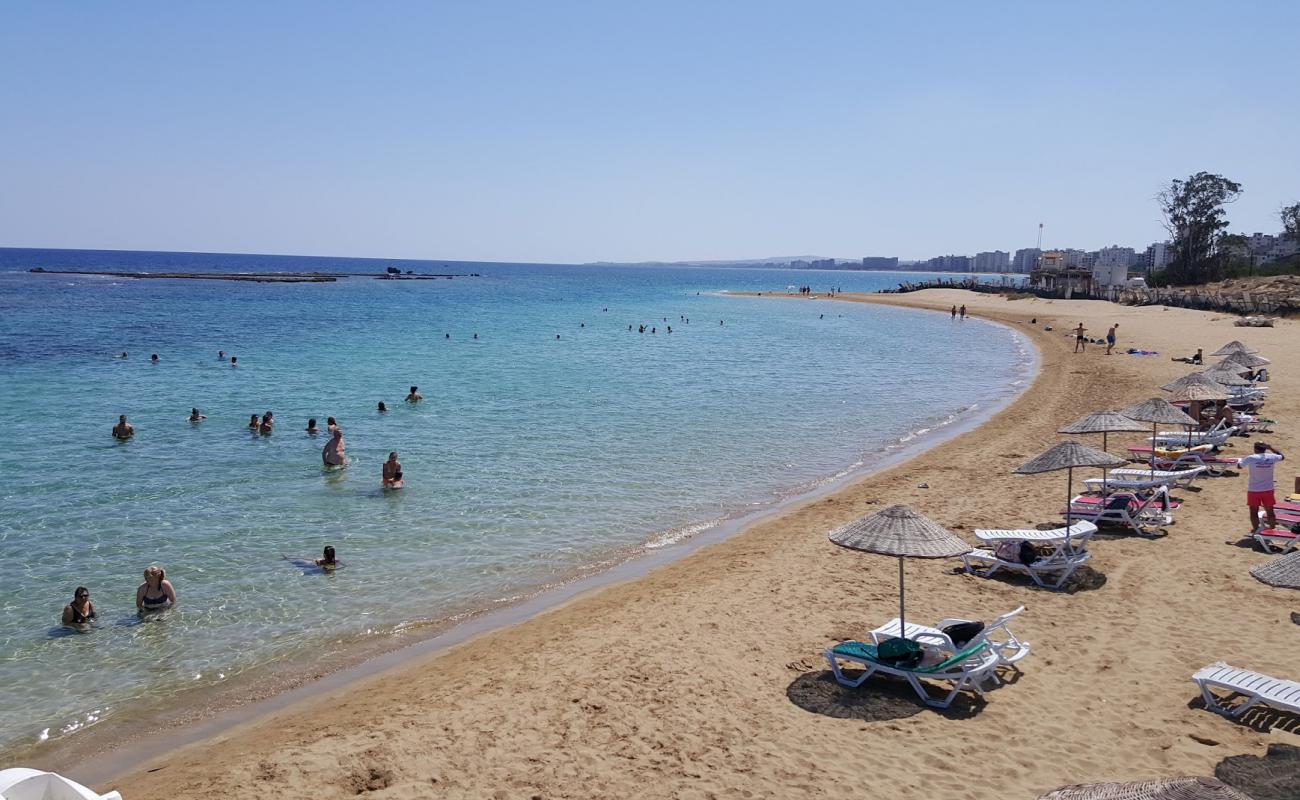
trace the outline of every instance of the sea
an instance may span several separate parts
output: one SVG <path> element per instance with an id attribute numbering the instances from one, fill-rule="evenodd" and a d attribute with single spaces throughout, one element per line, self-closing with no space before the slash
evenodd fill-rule
<path id="1" fill-rule="evenodd" d="M 941 439 L 944 431 L 988 415 L 1022 390 L 1034 370 L 1032 349 L 1019 333 L 997 324 L 907 309 L 791 297 L 796 286 L 864 293 L 931 276 L 913 273 L 591 265 L 512 264 L 185 253 L 0 249 L 0 651 L 0 751 L 26 751 L 184 708 L 223 687 L 237 695 L 271 675 L 310 674 L 360 648 L 419 636 L 652 552 L 677 547 L 744 515 L 775 508 Z M 263 283 L 60 274 L 60 270 L 209 273 L 347 272 L 334 283 Z M 147 566 L 161 565 L 179 596 L 175 609 L 141 619 L 134 593 Z M 350 467 L 327 473 L 319 455 L 327 437 L 305 432 L 310 417 L 322 428 L 332 415 L 344 430 Z M 84 632 L 62 628 L 59 615 L 78 585 L 89 588 L 99 619 Z M 381 464 L 396 450 L 406 485 L 398 492 L 380 488 Z M 380 280 L 388 268 L 456 277 L 432 280 Z M 269 436 L 248 431 L 249 416 L 270 411 L 277 423 Z M 310 562 L 333 545 L 343 566 L 325 573 Z M 127 443 L 109 435 L 121 413 L 137 432 Z M 415 384 L 424 402 L 402 402 Z M 193 407 L 207 419 L 186 421 Z"/>

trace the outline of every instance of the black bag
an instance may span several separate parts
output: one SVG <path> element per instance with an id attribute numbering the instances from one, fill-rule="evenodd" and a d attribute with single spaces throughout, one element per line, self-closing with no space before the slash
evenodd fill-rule
<path id="1" fill-rule="evenodd" d="M 1019 559 L 1022 564 L 1029 565 L 1035 562 L 1039 557 L 1038 552 L 1032 543 L 1023 540 L 1020 545 Z"/>
<path id="2" fill-rule="evenodd" d="M 963 648 L 985 628 L 984 623 L 979 621 L 969 621 L 945 626 L 942 630 L 953 642 L 959 648 Z"/>

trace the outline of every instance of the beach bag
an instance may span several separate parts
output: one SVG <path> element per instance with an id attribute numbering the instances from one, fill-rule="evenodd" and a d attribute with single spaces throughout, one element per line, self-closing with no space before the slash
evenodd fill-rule
<path id="1" fill-rule="evenodd" d="M 889 665 L 905 669 L 913 667 L 920 662 L 923 655 L 920 645 L 914 641 L 903 638 L 892 638 L 880 643 L 877 648 L 877 656 L 879 660 Z"/>
<path id="2" fill-rule="evenodd" d="M 959 648 L 964 648 L 976 636 L 984 630 L 985 626 L 983 622 L 977 621 L 968 621 L 945 626 L 942 630 L 953 642 Z"/>
<path id="3" fill-rule="evenodd" d="M 1021 541 L 1019 547 L 1018 560 L 1025 565 L 1033 564 L 1039 557 L 1039 553 L 1033 544 L 1027 541 Z"/>
<path id="4" fill-rule="evenodd" d="M 1020 555 L 1020 546 L 1023 540 L 1006 540 L 998 543 L 995 548 L 994 553 L 995 557 L 1003 561 L 1014 562 L 1019 561 Z"/>

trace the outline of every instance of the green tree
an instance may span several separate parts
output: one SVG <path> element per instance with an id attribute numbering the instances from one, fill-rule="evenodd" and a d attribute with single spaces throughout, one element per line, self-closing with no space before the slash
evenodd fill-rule
<path id="1" fill-rule="evenodd" d="M 1288 238 L 1294 241 L 1300 240 L 1300 202 L 1289 206 L 1285 206 L 1279 211 L 1279 215 L 1283 230 L 1283 235 Z"/>
<path id="2" fill-rule="evenodd" d="M 1219 251 L 1219 244 L 1228 224 L 1223 206 L 1236 200 L 1242 192 L 1241 184 L 1209 172 L 1199 172 L 1184 180 L 1175 179 L 1157 197 L 1172 241 L 1173 257 L 1166 271 L 1169 283 L 1176 285 L 1203 283 L 1217 279 L 1222 271 L 1226 254 Z"/>

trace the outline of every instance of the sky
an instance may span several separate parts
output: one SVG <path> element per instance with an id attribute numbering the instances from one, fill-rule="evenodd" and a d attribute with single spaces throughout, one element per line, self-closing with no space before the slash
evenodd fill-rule
<path id="1" fill-rule="evenodd" d="M 1048 247 L 1144 246 L 1165 237 L 1154 196 L 1170 180 L 1206 170 L 1240 181 L 1246 192 L 1228 211 L 1234 232 L 1277 231 L 1279 206 L 1300 201 L 1299 2 L 1068 3 L 670 2 L 101 3 L 16 1 L 0 4 L 0 246 L 204 251 L 538 262 L 740 259 L 788 255 L 925 257 L 1034 246 L 1040 221 Z"/>

